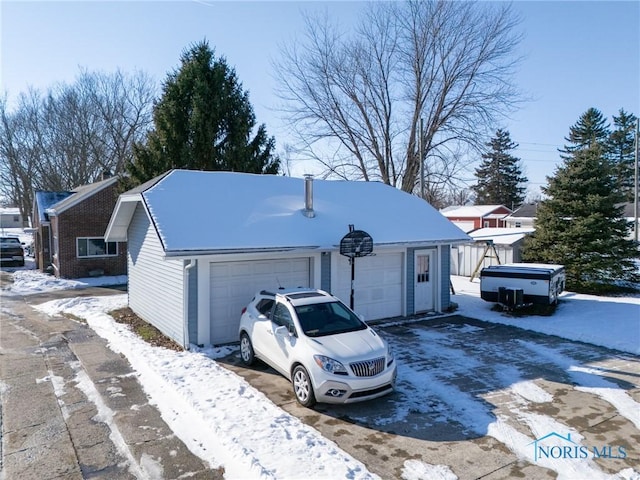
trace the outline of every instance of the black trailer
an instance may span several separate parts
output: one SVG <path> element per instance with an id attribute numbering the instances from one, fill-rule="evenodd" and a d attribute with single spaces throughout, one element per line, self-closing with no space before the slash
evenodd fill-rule
<path id="1" fill-rule="evenodd" d="M 564 290 L 566 277 L 564 266 L 558 265 L 519 263 L 496 265 L 483 268 L 480 275 L 481 285 L 481 298 L 487 301 L 499 303 L 508 308 L 516 308 L 531 304 L 546 305 L 556 304 L 559 296 Z"/>

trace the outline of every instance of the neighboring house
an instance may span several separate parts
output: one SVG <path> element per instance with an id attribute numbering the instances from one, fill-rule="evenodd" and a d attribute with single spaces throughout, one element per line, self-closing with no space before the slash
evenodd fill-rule
<path id="1" fill-rule="evenodd" d="M 335 294 L 349 306 L 351 289 L 351 268 L 348 259 L 340 254 L 341 239 L 348 233 L 350 224 L 372 236 L 373 255 L 355 259 L 355 310 L 369 320 L 402 316 L 422 312 L 447 310 L 450 304 L 449 281 L 450 251 L 452 245 L 469 241 L 469 237 L 423 200 L 382 183 L 317 180 L 243 173 L 172 170 L 120 196 L 104 237 L 109 242 L 128 241 L 128 295 L 130 309 L 182 345 L 209 345 L 236 341 L 241 311 L 258 290 L 297 286 L 321 288 Z"/>
<path id="2" fill-rule="evenodd" d="M 636 214 L 640 215 L 640 202 L 634 210 L 634 202 L 628 202 L 624 204 L 623 216 L 631 225 L 627 239 L 633 239 L 640 238 L 640 232 L 637 237 L 634 228 L 634 223 L 636 230 L 640 225 L 640 223 L 636 217 Z"/>
<path id="3" fill-rule="evenodd" d="M 36 191 L 34 195 L 33 217 L 34 225 L 34 255 L 37 269 L 51 273 L 60 278 L 81 278 L 93 276 L 108 275 L 116 276 L 126 274 L 126 243 L 105 242 L 103 235 L 118 197 L 116 176 L 101 181 L 79 187 L 71 191 L 59 192 Z"/>
<path id="4" fill-rule="evenodd" d="M 484 228 L 468 233 L 475 243 L 453 246 L 451 256 L 451 275 L 471 276 L 480 263 L 480 268 L 491 265 L 510 263 L 518 263 L 522 261 L 522 246 L 525 237 L 534 231 L 533 227 L 523 227 L 519 228 Z M 489 244 L 490 248 L 486 249 Z"/>
<path id="5" fill-rule="evenodd" d="M 505 225 L 508 228 L 533 228 L 535 225 L 537 214 L 538 203 L 531 203 L 529 204 L 524 204 L 504 219 Z"/>
<path id="6" fill-rule="evenodd" d="M 505 226 L 504 218 L 513 212 L 508 208 L 502 205 L 466 205 L 464 206 L 453 206 L 447 207 L 441 210 L 442 215 L 443 215 L 465 232 L 469 232 L 481 228 L 499 228 Z"/>
<path id="7" fill-rule="evenodd" d="M 10 208 L 0 208 L 0 228 L 21 228 L 29 226 L 28 218 L 23 218 L 20 212 L 19 208 L 8 207 Z"/>

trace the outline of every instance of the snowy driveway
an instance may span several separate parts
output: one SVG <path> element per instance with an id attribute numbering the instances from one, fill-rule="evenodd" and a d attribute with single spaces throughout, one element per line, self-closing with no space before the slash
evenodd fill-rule
<path id="1" fill-rule="evenodd" d="M 288 382 L 264 365 L 249 369 L 241 367 L 236 353 L 221 360 L 284 409 L 318 430 L 383 478 L 508 478 L 518 476 L 527 478 L 612 478 L 636 478 L 640 457 L 640 360 L 637 356 L 503 325 L 492 324 L 455 316 L 402 325 L 389 325 L 377 327 L 393 345 L 398 363 L 398 389 L 393 395 L 369 402 L 344 406 L 319 405 L 314 411 L 299 407 L 295 402 Z M 594 450 L 601 458 L 594 459 Z M 549 435 L 555 438 L 542 440 Z"/>

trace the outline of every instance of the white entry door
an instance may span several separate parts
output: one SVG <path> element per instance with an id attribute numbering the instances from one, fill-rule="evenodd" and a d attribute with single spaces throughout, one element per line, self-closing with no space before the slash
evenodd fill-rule
<path id="1" fill-rule="evenodd" d="M 435 255 L 435 250 L 419 250 L 415 252 L 415 270 L 414 284 L 415 312 L 420 312 L 433 310 L 434 306 L 434 288 L 436 280 Z"/>

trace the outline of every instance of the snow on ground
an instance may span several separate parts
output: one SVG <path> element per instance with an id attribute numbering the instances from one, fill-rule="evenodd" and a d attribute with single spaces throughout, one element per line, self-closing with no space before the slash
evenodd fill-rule
<path id="1" fill-rule="evenodd" d="M 52 275 L 43 274 L 37 270 L 29 269 L 29 264 L 24 268 L 15 270 L 13 274 L 14 283 L 7 288 L 7 293 L 26 295 L 58 290 L 81 289 L 89 287 L 111 286 L 116 285 L 123 285 L 127 283 L 127 276 L 107 276 L 91 278 L 84 278 L 72 280 L 60 279 Z"/>
<path id="2" fill-rule="evenodd" d="M 125 294 L 105 297 L 78 297 L 48 302 L 36 307 L 51 315 L 67 312 L 87 320 L 88 325 L 108 341 L 111 348 L 127 357 L 150 399 L 160 410 L 164 419 L 193 452 L 214 466 L 224 465 L 228 478 L 294 478 L 302 472 L 309 478 L 376 478 L 367 468 L 312 428 L 280 409 L 242 379 L 211 360 L 228 354 L 234 349 L 228 348 L 176 352 L 149 346 L 123 325 L 116 323 L 106 312 L 126 305 L 127 298 Z M 478 359 L 455 346 L 453 338 L 482 334 L 483 329 L 470 325 L 455 325 L 443 331 L 416 331 L 416 338 L 423 344 L 436 343 L 437 360 L 451 366 L 450 371 L 436 372 L 405 361 L 399 362 L 399 393 L 417 387 L 425 391 L 429 401 L 415 406 L 408 394 L 381 423 L 399 420 L 413 409 L 428 405 L 434 423 L 460 421 L 468 431 L 495 437 L 521 458 L 531 461 L 531 449 L 523 449 L 534 439 L 519 433 L 507 418 L 494 418 L 482 400 L 457 389 L 451 379 L 474 370 Z M 452 277 L 459 314 L 481 320 L 509 325 L 636 354 L 640 353 L 640 297 L 601 297 L 565 293 L 556 312 L 551 317 L 517 317 L 490 309 L 494 305 L 479 299 L 479 281 L 471 282 L 465 277 Z M 524 359 L 529 355 L 546 359 L 568 373 L 576 388 L 595 395 L 611 403 L 620 413 L 638 426 L 638 404 L 615 385 L 603 378 L 597 368 L 582 366 L 580 360 L 532 342 L 516 339 Z M 518 416 L 537 436 L 553 430 L 570 431 L 572 438 L 580 439 L 580 434 L 551 418 L 526 411 L 526 404 L 550 402 L 552 397 L 515 367 L 504 366 L 490 374 L 486 381 L 489 389 L 502 389 L 514 399 Z M 127 277 L 105 277 L 67 281 L 25 269 L 15 269 L 13 283 L 3 294 L 29 294 L 52 290 L 125 283 Z M 457 478 L 448 466 L 406 460 L 401 478 L 408 480 L 428 478 L 450 480 Z M 559 478 L 571 478 L 574 474 L 606 478 L 591 462 L 582 463 L 580 472 L 569 472 L 555 461 L 545 467 L 557 471 Z M 619 472 L 619 478 L 640 479 L 639 474 L 631 469 Z M 403 345 L 393 344 L 400 361 L 403 355 Z M 473 354 L 496 355 L 495 351 L 480 351 Z"/>
<path id="3" fill-rule="evenodd" d="M 309 478 L 352 479 L 378 478 L 368 472 L 363 464 L 344 452 L 314 429 L 280 409 L 240 377 L 210 359 L 208 352 L 213 357 L 230 352 L 228 348 L 223 351 L 213 349 L 197 352 L 177 352 L 152 346 L 139 338 L 126 326 L 115 322 L 106 312 L 126 306 L 127 296 L 123 294 L 102 298 L 97 297 L 64 299 L 47 302 L 35 307 L 51 316 L 64 311 L 85 319 L 90 327 L 109 342 L 111 349 L 126 356 L 151 400 L 161 411 L 163 418 L 177 435 L 186 443 L 190 450 L 214 467 L 223 465 L 229 478 L 258 478 L 262 479 L 295 478 L 303 471 Z"/>
<path id="4" fill-rule="evenodd" d="M 456 294 L 451 299 L 459 305 L 458 314 L 481 320 L 513 326 L 546 334 L 555 335 L 560 337 L 615 349 L 635 354 L 640 354 L 640 296 L 606 297 L 565 292 L 561 295 L 559 304 L 552 316 L 537 316 L 517 317 L 504 312 L 492 311 L 494 304 L 480 300 L 480 281 L 476 279 L 470 283 L 469 277 L 451 276 Z"/>

